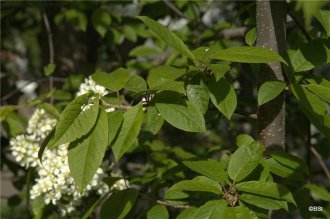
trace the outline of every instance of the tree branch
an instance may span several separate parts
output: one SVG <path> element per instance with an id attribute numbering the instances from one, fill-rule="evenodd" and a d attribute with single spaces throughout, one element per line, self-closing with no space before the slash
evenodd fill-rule
<path id="1" fill-rule="evenodd" d="M 321 155 L 318 152 L 312 145 L 311 147 L 311 151 L 318 161 L 326 176 L 330 184 L 330 173 L 326 165 L 322 159 Z"/>
<path id="2" fill-rule="evenodd" d="M 49 52 L 49 64 L 54 64 L 54 52 L 53 37 L 50 25 L 49 20 L 45 11 L 43 10 L 42 12 L 43 18 L 47 33 L 48 38 Z M 49 90 L 52 90 L 54 85 L 53 84 L 53 78 L 51 75 L 49 78 Z M 53 104 L 54 100 L 52 95 L 50 98 L 50 103 Z"/>
<path id="3" fill-rule="evenodd" d="M 176 205 L 169 203 L 165 201 L 159 200 L 156 201 L 156 202 L 161 205 L 162 205 L 175 208 L 181 208 L 185 209 L 190 207 L 191 206 L 185 205 Z"/>

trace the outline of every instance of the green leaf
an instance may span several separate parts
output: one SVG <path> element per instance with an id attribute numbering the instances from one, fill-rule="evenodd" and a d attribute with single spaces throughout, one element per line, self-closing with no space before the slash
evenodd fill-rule
<path id="1" fill-rule="evenodd" d="M 325 30 L 328 37 L 330 36 L 330 11 L 328 10 L 319 10 L 319 12 L 315 15 L 316 17 L 322 25 Z"/>
<path id="2" fill-rule="evenodd" d="M 188 219 L 193 217 L 193 215 L 197 210 L 197 208 L 195 207 L 190 207 L 185 209 L 175 218 L 178 219 Z"/>
<path id="3" fill-rule="evenodd" d="M 286 64 L 285 60 L 279 55 L 275 52 L 271 50 L 260 47 L 241 46 L 239 47 L 235 47 L 218 51 L 212 54 L 211 58 L 216 59 L 235 62 L 250 63 L 262 63 L 281 62 Z"/>
<path id="4" fill-rule="evenodd" d="M 328 115 L 328 108 L 327 104 L 308 90 L 302 86 L 294 83 L 295 84 L 291 84 L 291 90 L 298 101 L 301 108 L 304 113 L 314 126 L 327 136 L 330 136 L 330 118 Z"/>
<path id="5" fill-rule="evenodd" d="M 330 47 L 329 43 L 325 40 L 314 40 L 309 42 L 304 45 L 299 49 L 295 51 L 290 50 L 288 53 L 293 69 L 296 72 L 308 71 L 322 64 L 330 62 Z"/>
<path id="6" fill-rule="evenodd" d="M 32 205 L 32 210 L 34 217 L 32 218 L 37 219 L 42 219 L 43 217 L 43 215 L 44 209 L 46 205 L 44 201 L 44 197 L 43 196 L 39 196 L 34 199 L 33 198 Z"/>
<path id="7" fill-rule="evenodd" d="M 241 134 L 237 136 L 236 139 L 236 143 L 238 147 L 245 146 L 243 145 L 248 145 L 252 144 L 255 140 L 250 136 L 246 134 Z"/>
<path id="8" fill-rule="evenodd" d="M 306 85 L 306 88 L 317 96 L 319 97 L 328 103 L 330 103 L 330 87 L 326 87 L 318 84 L 310 84 Z"/>
<path id="9" fill-rule="evenodd" d="M 4 106 L 0 106 L 0 122 L 4 121 L 10 113 L 17 109 L 17 106 L 13 105 L 8 105 Z"/>
<path id="10" fill-rule="evenodd" d="M 52 75 L 55 70 L 56 66 L 55 64 L 52 63 L 48 64 L 48 65 L 44 67 L 44 72 L 45 76 L 49 76 Z"/>
<path id="11" fill-rule="evenodd" d="M 194 76 L 187 86 L 187 88 L 186 88 L 188 100 L 193 103 L 196 107 L 200 109 L 203 114 L 205 114 L 208 108 L 209 100 L 209 96 L 207 87 L 200 76 L 196 76 L 195 78 Z"/>
<path id="12" fill-rule="evenodd" d="M 213 73 L 215 77 L 216 81 L 219 81 L 219 79 L 223 78 L 226 73 L 227 72 L 232 68 L 228 65 L 230 64 L 208 64 L 207 67 L 212 70 Z"/>
<path id="13" fill-rule="evenodd" d="M 244 208 L 240 206 L 236 207 L 228 207 L 224 209 L 222 216 L 223 219 L 253 219 L 256 218 L 252 216 L 250 212 L 247 208 Z"/>
<path id="14" fill-rule="evenodd" d="M 142 77 L 138 75 L 135 75 L 130 77 L 127 83 L 124 87 L 126 89 L 132 91 L 136 93 L 139 93 L 144 91 L 147 90 L 147 86 L 146 82 Z"/>
<path id="15" fill-rule="evenodd" d="M 119 160 L 123 154 L 130 150 L 138 135 L 143 121 L 143 108 L 140 104 L 133 107 L 126 112 L 125 113 L 123 117 L 123 123 L 121 129 L 120 129 L 118 137 L 112 147 L 112 148 L 115 158 L 116 161 L 120 161 Z"/>
<path id="16" fill-rule="evenodd" d="M 185 69 L 181 68 L 177 68 L 169 66 L 161 66 L 151 70 L 147 79 L 147 80 L 149 87 L 153 89 L 155 87 L 160 86 L 167 83 L 172 82 L 176 79 L 180 77 L 185 73 Z"/>
<path id="17" fill-rule="evenodd" d="M 290 191 L 284 186 L 283 185 L 271 182 L 255 181 L 249 181 L 247 182 L 243 182 L 235 185 L 235 188 L 240 191 L 246 192 L 267 197 L 273 197 L 271 198 L 281 199 L 291 203 L 295 204 L 294 198 L 293 197 Z"/>
<path id="18" fill-rule="evenodd" d="M 208 83 L 209 94 L 212 102 L 223 115 L 229 120 L 234 112 L 237 105 L 237 97 L 235 92 L 233 88 L 228 82 L 227 80 L 223 78 L 218 81 L 217 82 L 214 78 Z"/>
<path id="19" fill-rule="evenodd" d="M 133 206 L 136 201 L 138 195 L 138 191 L 135 189 L 130 188 L 128 189 L 127 189 L 116 192 L 109 197 L 104 203 L 101 208 L 100 215 L 101 215 L 101 219 L 124 219 L 126 215 L 130 212 Z"/>
<path id="20" fill-rule="evenodd" d="M 245 36 L 245 41 L 249 46 L 253 46 L 253 45 L 255 42 L 257 37 L 257 33 L 256 28 L 253 28 L 247 32 Z"/>
<path id="21" fill-rule="evenodd" d="M 92 16 L 92 23 L 95 29 L 100 35 L 103 38 L 105 35 L 108 29 L 111 24 L 111 19 L 110 15 L 107 10 L 101 9 L 100 8 L 95 10 L 94 9 Z"/>
<path id="22" fill-rule="evenodd" d="M 107 113 L 108 119 L 108 146 L 111 145 L 111 144 L 118 132 L 122 123 L 123 119 L 123 112 L 117 111 L 112 111 L 114 112 Z"/>
<path id="23" fill-rule="evenodd" d="M 167 219 L 169 218 L 169 214 L 165 206 L 157 204 L 158 205 L 153 206 L 147 213 L 147 219 Z"/>
<path id="24" fill-rule="evenodd" d="M 288 179 L 286 180 L 297 181 L 303 181 L 305 177 L 302 173 L 296 170 L 282 164 L 278 162 L 274 159 L 272 158 L 266 159 L 266 162 L 261 163 L 265 166 L 265 165 L 269 168 L 270 172 L 276 175 Z"/>
<path id="25" fill-rule="evenodd" d="M 189 194 L 184 192 L 208 192 L 213 193 L 218 195 L 222 194 L 222 190 L 221 189 L 220 184 L 213 180 L 203 176 L 198 176 L 191 180 L 184 180 L 179 182 L 175 184 L 166 191 L 165 195 L 165 199 L 168 200 L 177 200 L 184 199 L 189 197 Z"/>
<path id="26" fill-rule="evenodd" d="M 150 56 L 158 54 L 161 52 L 157 47 L 153 47 L 145 45 L 141 45 L 143 46 L 138 46 L 133 49 L 129 52 L 129 56 L 137 57 L 138 56 Z"/>
<path id="27" fill-rule="evenodd" d="M 146 119 L 144 127 L 141 138 L 142 142 L 143 142 L 151 138 L 156 134 L 158 133 L 164 122 L 164 120 L 160 114 L 159 113 L 155 106 L 150 106 L 147 108 L 147 112 Z"/>
<path id="28" fill-rule="evenodd" d="M 281 81 L 267 81 L 261 85 L 258 91 L 258 102 L 259 106 L 260 106 L 274 99 L 279 95 L 280 95 L 285 88 L 285 83 Z"/>
<path id="29" fill-rule="evenodd" d="M 288 210 L 288 206 L 286 201 L 278 199 L 263 197 L 265 196 L 254 195 L 246 193 L 244 193 L 240 196 L 240 200 L 241 200 L 246 203 L 248 203 L 261 208 L 273 210 L 282 209 L 284 209 Z"/>
<path id="30" fill-rule="evenodd" d="M 94 81 L 98 84 L 103 86 L 112 91 L 117 91 L 123 88 L 125 88 L 124 87 L 130 78 L 130 74 L 128 70 L 123 68 L 118 68 L 118 69 L 110 73 L 101 72 L 97 72 L 95 73 L 91 76 Z"/>
<path id="31" fill-rule="evenodd" d="M 307 165 L 304 161 L 297 157 L 290 154 L 286 153 L 282 151 L 272 151 L 268 153 L 272 158 L 283 165 L 284 165 L 290 168 L 303 173 L 303 174 L 308 175 L 309 173 L 309 169 Z"/>
<path id="32" fill-rule="evenodd" d="M 55 133 L 55 126 L 51 131 L 46 137 L 41 144 L 38 152 L 38 157 L 40 161 L 41 163 L 42 161 L 42 156 L 44 151 L 49 143 L 53 137 Z"/>
<path id="33" fill-rule="evenodd" d="M 306 27 L 309 28 L 311 23 L 312 19 L 322 7 L 322 6 L 328 2 L 324 1 L 298 1 L 296 5 L 296 9 L 302 9 L 303 13 L 304 21 Z"/>
<path id="34" fill-rule="evenodd" d="M 263 145 L 262 145 L 258 142 L 254 142 L 250 145 L 247 145 L 239 147 L 234 153 L 231 158 L 229 162 L 228 171 L 229 177 L 237 182 L 239 182 L 240 181 L 250 174 L 257 166 L 260 163 L 264 149 Z"/>
<path id="35" fill-rule="evenodd" d="M 225 217 L 221 217 L 225 208 L 227 207 L 227 202 L 224 200 L 213 200 L 207 202 L 202 206 L 197 209 L 191 218 L 192 219 L 220 219 Z M 229 219 L 229 218 L 231 219 L 230 217 L 226 217 Z"/>
<path id="36" fill-rule="evenodd" d="M 325 201 L 330 202 L 330 195 L 329 191 L 325 188 L 319 185 L 309 183 L 304 186 L 311 191 L 313 197 L 317 198 L 315 199 L 320 199 Z"/>
<path id="37" fill-rule="evenodd" d="M 74 142 L 69 145 L 68 157 L 68 161 L 70 170 L 70 174 L 73 178 L 80 192 L 83 193 L 84 189 L 89 183 L 92 179 L 96 172 L 96 171 L 101 164 L 108 144 L 108 138 L 107 140 L 108 132 L 108 122 L 106 113 L 102 110 L 100 110 L 99 116 L 95 125 L 93 129 L 86 135 L 82 138 Z"/>
<path id="38" fill-rule="evenodd" d="M 96 122 L 99 110 L 98 97 L 95 96 L 94 103 L 90 108 L 83 111 L 82 107 L 87 104 L 90 98 L 91 94 L 86 94 L 79 96 L 69 103 L 64 110 L 60 116 L 58 123 L 57 121 L 54 137 L 47 146 L 49 148 L 53 148 L 59 145 L 70 142 L 74 141 L 79 138 L 88 133 L 92 128 Z"/>
<path id="39" fill-rule="evenodd" d="M 162 40 L 168 45 L 176 50 L 180 53 L 184 55 L 193 60 L 195 60 L 195 58 L 191 51 L 189 50 L 179 37 L 164 26 L 162 25 L 150 18 L 145 16 L 140 16 L 136 17 L 138 18 L 142 21 Z"/>
<path id="40" fill-rule="evenodd" d="M 155 95 L 154 99 L 155 105 L 158 110 L 163 118 L 169 123 L 175 127 L 179 129 L 190 132 L 205 132 L 205 122 L 202 114 L 200 110 L 191 103 L 181 98 L 179 94 L 175 92 L 169 91 L 163 91 Z"/>
<path id="41" fill-rule="evenodd" d="M 183 161 L 183 164 L 194 171 L 199 173 L 210 178 L 219 183 L 223 183 L 227 179 L 227 175 L 223 166 L 221 163 L 215 160 L 211 159 L 193 159 L 189 160 Z"/>
<path id="42" fill-rule="evenodd" d="M 137 39 L 137 35 L 135 31 L 131 26 L 125 25 L 123 30 L 125 37 L 125 38 L 134 43 L 135 43 Z"/>
<path id="43" fill-rule="evenodd" d="M 169 82 L 162 84 L 153 87 L 152 90 L 160 91 L 164 91 L 164 90 L 177 92 L 183 94 L 185 94 L 184 83 L 185 82 L 170 81 Z"/>

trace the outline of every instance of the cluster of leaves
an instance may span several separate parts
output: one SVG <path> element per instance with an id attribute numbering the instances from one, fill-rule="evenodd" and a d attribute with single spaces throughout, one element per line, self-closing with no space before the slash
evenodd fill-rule
<path id="1" fill-rule="evenodd" d="M 137 156 L 142 152 L 148 152 L 149 167 L 143 167 L 139 174 L 130 174 L 127 179 L 140 190 L 130 188 L 120 191 L 115 191 L 109 198 L 103 197 L 90 206 L 90 210 L 83 217 L 87 217 L 101 204 L 100 218 L 122 218 L 129 217 L 168 218 L 175 215 L 179 218 L 267 218 L 269 210 L 283 209 L 290 211 L 298 208 L 307 219 L 311 214 L 307 208 L 313 204 L 309 199 L 309 191 L 324 201 L 329 201 L 329 193 L 316 184 L 303 184 L 309 171 L 307 165 L 300 159 L 292 155 L 279 151 L 267 152 L 263 146 L 248 135 L 239 135 L 236 139 L 237 148 L 232 154 L 226 153 L 219 159 L 208 159 L 220 149 L 215 147 L 204 153 L 192 153 L 180 147 L 169 147 L 155 137 L 161 137 L 163 128 L 179 130 L 205 134 L 206 130 L 212 129 L 211 120 L 220 117 L 224 121 L 232 120 L 239 104 L 240 89 L 235 88 L 233 81 L 236 62 L 249 64 L 257 72 L 259 63 L 281 62 L 285 67 L 288 82 L 268 81 L 261 85 L 257 92 L 256 105 L 260 106 L 272 100 L 286 90 L 291 93 L 310 122 L 325 136 L 330 136 L 330 124 L 328 112 L 329 96 L 329 83 L 326 79 L 305 73 L 330 61 L 329 26 L 329 12 L 324 10 L 317 11 L 317 18 L 325 31 L 322 35 L 288 50 L 288 57 L 282 57 L 272 51 L 254 46 L 256 38 L 256 31 L 254 27 L 245 35 L 246 46 L 238 46 L 231 42 L 224 42 L 225 46 L 212 42 L 203 46 L 194 46 L 187 35 L 178 35 L 149 17 L 142 16 L 126 21 L 125 25 L 110 30 L 109 26 L 114 22 L 120 23 L 121 18 L 111 14 L 106 10 L 100 8 L 93 10 L 91 17 L 94 29 L 101 37 L 119 44 L 122 33 L 131 44 L 137 42 L 138 38 L 153 39 L 156 45 L 140 45 L 130 50 L 128 55 L 134 59 L 125 62 L 126 68 L 120 67 L 110 73 L 98 71 L 92 75 L 92 79 L 112 92 L 103 98 L 97 94 L 90 93 L 77 97 L 73 101 L 64 103 L 65 108 L 61 114 L 50 104 L 41 104 L 44 96 L 31 103 L 44 108 L 59 118 L 57 125 L 44 142 L 39 153 L 40 159 L 45 148 L 54 148 L 64 143 L 70 143 L 68 156 L 71 175 L 82 193 L 104 159 L 114 159 L 108 157 L 110 149 L 116 163 L 128 169 L 126 161 L 132 153 Z M 68 22 L 84 32 L 88 27 L 88 19 L 81 9 L 69 9 L 58 14 L 55 18 L 55 23 Z M 13 125 L 13 113 L 17 106 L 1 107 L 1 120 Z M 167 51 L 168 47 L 174 49 L 169 57 L 158 66 L 149 59 L 152 55 Z M 184 3 L 180 6 L 188 11 L 188 16 L 192 16 L 197 3 Z M 51 64 L 44 68 L 45 75 L 49 76 L 55 71 L 55 65 Z M 310 9 L 300 2 L 297 7 L 302 7 L 305 14 Z M 201 41 L 209 38 L 210 33 L 205 31 Z M 118 178 L 107 178 L 109 185 Z M 141 207 L 140 201 L 148 203 L 147 208 Z M 116 108 L 113 112 L 105 113 L 108 108 Z M 226 26 L 220 26 L 211 31 L 218 31 Z M 177 208 L 184 208 L 183 212 L 178 212 Z M 46 97 L 54 94 L 50 92 Z M 142 213 L 135 213 L 142 209 Z"/>

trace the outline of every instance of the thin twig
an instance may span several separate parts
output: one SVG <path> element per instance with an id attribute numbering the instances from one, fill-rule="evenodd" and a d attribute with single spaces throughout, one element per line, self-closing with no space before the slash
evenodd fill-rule
<path id="1" fill-rule="evenodd" d="M 101 100 L 101 104 L 104 106 L 108 108 L 112 108 L 121 109 L 127 110 L 132 108 L 132 106 L 128 105 L 123 105 L 117 104 L 119 105 L 113 104 L 108 103 L 101 99 L 99 100 Z"/>
<path id="2" fill-rule="evenodd" d="M 308 32 L 305 28 L 304 26 L 297 17 L 296 15 L 295 15 L 291 12 L 288 13 L 289 15 L 298 27 L 300 29 L 307 40 L 310 41 L 312 40 L 312 38 Z"/>
<path id="3" fill-rule="evenodd" d="M 43 18 L 47 33 L 48 37 L 49 51 L 49 64 L 54 64 L 54 52 L 53 37 L 49 21 L 47 15 L 45 11 L 43 11 L 42 14 L 43 14 Z M 49 90 L 52 90 L 53 88 L 53 78 L 51 75 L 49 78 Z M 50 98 L 50 103 L 53 104 L 54 100 L 52 95 Z"/>
<path id="4" fill-rule="evenodd" d="M 328 179 L 329 183 L 330 181 L 330 173 L 321 156 L 313 146 L 311 146 L 311 151 L 313 154 L 317 159 L 325 174 Z"/>
<path id="5" fill-rule="evenodd" d="M 178 15 L 182 17 L 187 19 L 186 15 L 181 12 L 175 5 L 168 0 L 163 0 L 164 4 L 167 6 Z"/>
<path id="6" fill-rule="evenodd" d="M 156 202 L 161 205 L 162 205 L 175 208 L 183 208 L 185 209 L 190 207 L 191 206 L 185 205 L 176 205 L 169 203 L 165 201 L 159 200 L 156 201 Z"/>

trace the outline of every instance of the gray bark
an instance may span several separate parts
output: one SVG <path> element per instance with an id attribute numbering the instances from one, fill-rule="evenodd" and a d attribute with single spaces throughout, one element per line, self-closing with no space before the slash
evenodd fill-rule
<path id="1" fill-rule="evenodd" d="M 257 0 L 257 46 L 270 49 L 278 53 L 283 56 L 286 50 L 285 47 L 285 19 L 286 11 L 285 2 L 264 0 Z M 278 148 L 285 149 L 285 115 L 284 92 L 273 100 L 259 107 L 257 115 L 258 133 L 258 140 L 262 143 L 269 149 L 274 148 Z M 267 81 L 276 80 L 284 81 L 283 70 L 280 62 L 272 63 L 263 66 L 258 76 L 259 85 Z"/>

